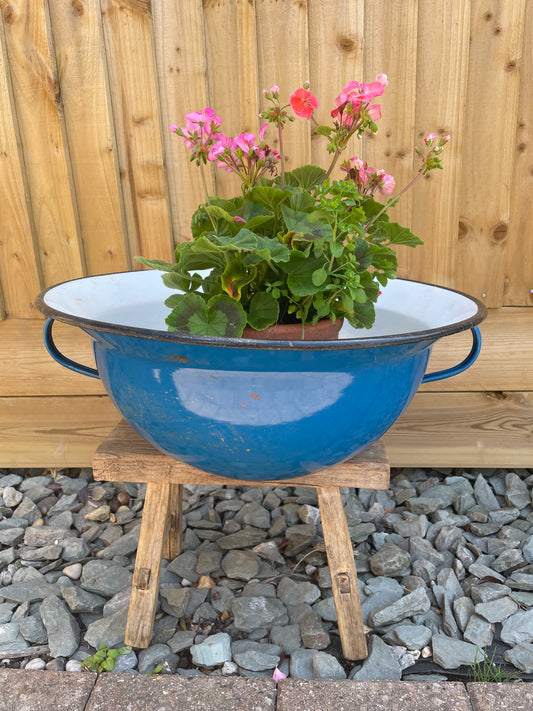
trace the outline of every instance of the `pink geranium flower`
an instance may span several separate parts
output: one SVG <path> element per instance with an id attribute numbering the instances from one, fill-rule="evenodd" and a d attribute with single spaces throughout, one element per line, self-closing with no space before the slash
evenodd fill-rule
<path id="1" fill-rule="evenodd" d="M 284 673 L 276 666 L 272 677 L 276 684 L 283 679 L 287 679 L 287 675 Z"/>
<path id="2" fill-rule="evenodd" d="M 295 114 L 300 118 L 310 119 L 318 105 L 318 101 L 314 95 L 309 91 L 300 87 L 291 95 L 290 100 L 291 106 Z"/>
<path id="3" fill-rule="evenodd" d="M 391 195 L 394 190 L 396 184 L 394 178 L 381 169 L 377 170 L 358 157 L 353 157 L 344 163 L 341 167 L 357 185 L 360 195 L 365 196 L 372 196 L 377 189 L 383 195 Z"/>

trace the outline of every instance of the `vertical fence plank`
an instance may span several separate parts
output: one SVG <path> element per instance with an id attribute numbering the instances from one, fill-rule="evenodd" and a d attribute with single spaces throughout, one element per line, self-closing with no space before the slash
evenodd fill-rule
<path id="1" fill-rule="evenodd" d="M 38 317 L 34 309 L 34 300 L 42 285 L 36 252 L 38 248 L 34 241 L 34 235 L 27 208 L 26 193 L 24 183 L 24 171 L 17 143 L 17 120 L 13 107 L 9 70 L 6 58 L 3 26 L 0 26 L 0 101 L 3 109 L 0 115 L 0 184 L 2 188 L 2 206 L 0 213 L 0 317 L 17 318 Z"/>
<path id="2" fill-rule="evenodd" d="M 521 83 L 517 119 L 517 132 L 514 155 L 514 167 L 511 188 L 510 226 L 507 248 L 505 289 L 504 294 L 504 305 L 521 306 L 526 305 L 533 306 L 533 230 L 532 207 L 533 185 L 533 90 L 532 86 L 533 68 L 533 0 L 527 0 L 524 30 L 522 59 L 520 65 Z"/>
<path id="3" fill-rule="evenodd" d="M 115 152 L 104 74 L 99 0 L 47 0 L 50 16 L 65 117 L 65 123 L 72 163 L 72 173 L 77 199 L 77 204 L 88 274 L 106 273 L 126 270 L 129 265 L 125 248 L 114 156 Z"/>
<path id="4" fill-rule="evenodd" d="M 444 171 L 434 171 L 423 178 L 413 187 L 413 231 L 423 239 L 425 244 L 411 253 L 409 277 L 454 287 L 456 272 L 457 232 L 459 218 L 460 168 L 463 140 L 462 140 L 470 32 L 470 2 L 466 0 L 445 0 L 440 3 L 419 3 L 416 108 L 416 141 L 421 143 L 424 136 L 432 130 L 438 135 L 451 134 L 452 140 L 443 157 Z"/>
<path id="5" fill-rule="evenodd" d="M 308 8 L 309 20 L 309 78 L 312 92 L 316 95 L 320 103 L 315 115 L 319 124 L 331 125 L 332 119 L 330 113 L 335 106 L 334 100 L 349 81 L 363 79 L 364 0 L 354 0 L 347 2 L 340 0 L 333 0 L 329 2 L 318 2 L 310 3 Z M 327 169 L 331 159 L 326 150 L 326 140 L 323 136 L 313 135 L 311 139 L 311 155 L 312 163 Z"/>
<path id="6" fill-rule="evenodd" d="M 257 135 L 259 124 L 255 19 L 255 6 L 253 0 L 205 0 L 204 7 L 208 69 L 209 93 L 211 105 L 222 119 L 222 132 L 233 136 L 246 131 Z M 215 174 L 217 195 L 227 198 L 240 193 L 240 179 L 219 169 Z"/>
<path id="7" fill-rule="evenodd" d="M 178 3 L 154 3 L 152 8 L 157 71 L 162 119 L 164 148 L 167 159 L 167 174 L 174 239 L 179 242 L 189 238 L 191 216 L 197 205 L 206 200 L 199 167 L 189 161 L 190 153 L 183 141 L 169 131 L 170 124 L 185 126 L 185 113 L 202 110 L 208 105 L 207 92 L 207 70 L 205 52 L 204 20 L 201 0 L 182 0 Z M 213 175 L 209 165 L 204 170 L 209 194 L 213 193 Z"/>
<path id="8" fill-rule="evenodd" d="M 21 139 L 31 198 L 31 205 L 40 251 L 40 257 L 45 286 L 83 275 L 83 256 L 81 252 L 76 217 L 77 213 L 69 178 L 68 151 L 63 138 L 61 97 L 48 35 L 43 0 L 22 0 L 16 5 L 0 0 L 0 7 L 3 13 L 7 47 Z"/>
<path id="9" fill-rule="evenodd" d="M 365 8 L 365 81 L 373 81 L 380 72 L 388 75 L 389 84 L 379 102 L 382 108 L 382 117 L 378 122 L 378 134 L 368 134 L 364 143 L 364 157 L 371 166 L 385 170 L 395 178 L 397 194 L 415 175 L 414 159 L 415 114 L 416 108 L 418 0 L 394 0 L 386 3 L 367 2 Z M 408 191 L 402 197 L 400 203 L 389 213 L 392 219 L 407 227 L 412 225 L 412 192 Z M 404 277 L 408 275 L 412 248 L 399 246 L 396 250 L 399 266 L 398 275 Z"/>
<path id="10" fill-rule="evenodd" d="M 259 77 L 259 85 L 261 89 L 268 89 L 275 85 L 279 86 L 282 103 L 288 101 L 290 94 L 300 87 L 309 77 L 309 46 L 307 2 L 300 2 L 268 0 L 256 0 L 258 37 L 257 42 Z M 304 119 L 297 118 L 293 123 L 287 123 L 283 137 L 286 171 L 311 162 L 311 138 L 310 123 Z M 272 126 L 269 131 L 271 145 L 278 151 L 279 143 Z M 266 108 L 266 103 L 261 95 L 261 106 Z"/>
<path id="11" fill-rule="evenodd" d="M 172 256 L 172 245 L 164 169 L 159 112 L 155 82 L 155 71 L 151 30 L 150 0 L 101 0 L 105 44 L 116 135 L 119 155 L 120 174 L 123 192 L 125 217 L 131 254 L 167 260 Z"/>
<path id="12" fill-rule="evenodd" d="M 510 3 L 496 0 L 473 0 L 467 106 L 469 130 L 464 145 L 460 238 L 457 268 L 457 286 L 483 300 L 488 307 L 497 307 L 503 304 L 505 257 L 509 221 L 512 160 L 514 152 L 519 83 L 519 62 L 523 36 L 525 0 L 516 0 Z"/>

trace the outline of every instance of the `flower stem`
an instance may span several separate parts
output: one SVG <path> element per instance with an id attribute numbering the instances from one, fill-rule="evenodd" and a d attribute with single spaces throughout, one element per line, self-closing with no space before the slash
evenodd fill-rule
<path id="1" fill-rule="evenodd" d="M 278 127 L 279 145 L 279 149 L 281 160 L 281 189 L 283 190 L 285 186 L 285 160 L 283 148 L 283 140 L 281 120 L 278 117 Z"/>
<path id="2" fill-rule="evenodd" d="M 421 177 L 423 173 L 421 168 L 420 171 L 413 177 L 409 183 L 407 183 L 397 195 L 386 200 L 381 210 L 373 216 L 365 226 L 366 231 L 393 203 L 397 203 L 403 193 L 404 193 Z"/>
<path id="3" fill-rule="evenodd" d="M 332 172 L 340 156 L 343 149 L 338 147 L 333 158 L 331 163 L 323 179 L 324 180 L 328 179 Z"/>
<path id="4" fill-rule="evenodd" d="M 200 169 L 201 177 L 206 197 L 207 204 L 211 206 L 211 203 L 207 187 L 206 179 L 205 178 L 204 167 L 203 163 L 200 163 Z M 214 231 L 216 231 L 216 224 L 212 216 L 208 210 L 208 214 Z"/>

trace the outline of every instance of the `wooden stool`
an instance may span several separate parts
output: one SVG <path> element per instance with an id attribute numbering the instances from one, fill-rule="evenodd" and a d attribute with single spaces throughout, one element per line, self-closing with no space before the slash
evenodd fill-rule
<path id="1" fill-rule="evenodd" d="M 162 454 L 138 435 L 126 422 L 121 422 L 96 451 L 93 462 L 94 478 L 98 480 L 148 483 L 135 565 L 126 631 L 125 642 L 133 647 L 146 649 L 151 639 L 159 586 L 161 557 L 171 560 L 181 553 L 182 515 L 182 484 L 245 486 L 307 486 L 316 487 L 341 642 L 344 657 L 349 660 L 358 660 L 367 657 L 367 651 L 352 546 L 344 514 L 339 486 L 373 489 L 389 489 L 390 471 L 383 445 L 379 442 L 346 462 L 303 477 L 273 481 L 245 481 L 212 475 Z"/>

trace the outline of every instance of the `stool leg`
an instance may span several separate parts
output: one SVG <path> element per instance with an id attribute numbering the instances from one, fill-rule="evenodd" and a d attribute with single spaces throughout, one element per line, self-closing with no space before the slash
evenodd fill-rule
<path id="1" fill-rule="evenodd" d="M 358 660 L 368 657 L 355 567 L 352 550 L 352 546 L 344 513 L 339 486 L 317 487 L 318 499 L 327 557 L 331 575 L 333 593 L 343 654 L 347 660 Z"/>
<path id="2" fill-rule="evenodd" d="M 183 486 L 180 484 L 170 484 L 170 491 L 169 512 L 170 524 L 164 547 L 163 558 L 168 560 L 172 560 L 180 555 L 182 546 L 182 496 Z"/>
<path id="3" fill-rule="evenodd" d="M 131 596 L 127 620 L 125 642 L 132 647 L 145 648 L 149 646 L 152 632 L 159 587 L 160 565 L 168 525 L 170 498 L 170 484 L 154 483 L 147 486 L 134 572 Z"/>

